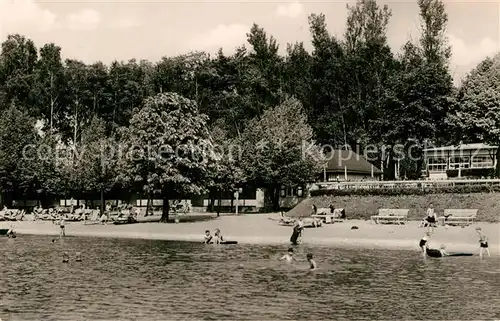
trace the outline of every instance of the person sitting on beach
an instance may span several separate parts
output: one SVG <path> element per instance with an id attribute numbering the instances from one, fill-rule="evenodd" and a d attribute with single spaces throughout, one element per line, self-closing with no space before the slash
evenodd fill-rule
<path id="1" fill-rule="evenodd" d="M 489 257 L 491 256 L 489 250 L 489 248 L 487 236 L 484 235 L 480 227 L 477 227 L 476 230 L 479 236 L 480 250 L 480 258 L 482 258 L 483 254 L 483 249 L 487 253 Z"/>
<path id="2" fill-rule="evenodd" d="M 313 255 L 310 253 L 308 254 L 307 255 L 307 261 L 308 261 L 310 265 L 310 269 L 311 271 L 316 269 L 317 267 L 316 263 L 313 259 Z"/>
<path id="3" fill-rule="evenodd" d="M 443 244 L 441 245 L 439 250 L 442 256 L 447 256 L 448 254 L 445 249 L 446 249 L 445 245 Z"/>
<path id="4" fill-rule="evenodd" d="M 215 231 L 214 236 L 216 245 L 217 244 L 219 244 L 224 241 L 220 231 L 217 227 L 217 229 Z"/>
<path id="5" fill-rule="evenodd" d="M 427 210 L 426 225 L 428 228 L 428 232 L 432 232 L 434 231 L 434 227 L 436 227 L 436 223 L 437 221 L 435 212 L 432 202 L 429 206 L 429 207 Z"/>
<path id="6" fill-rule="evenodd" d="M 426 232 L 422 238 L 419 243 L 419 246 L 422 250 L 424 256 L 426 255 L 426 251 L 428 247 L 428 242 L 430 238 L 431 234 L 428 232 Z"/>
<path id="7" fill-rule="evenodd" d="M 293 255 L 293 248 L 289 248 L 287 254 L 280 258 L 280 260 L 286 260 L 287 263 L 291 263 L 295 260 L 296 261 L 295 257 Z"/>
<path id="8" fill-rule="evenodd" d="M 205 231 L 204 242 L 206 244 L 212 244 L 213 242 L 213 237 L 210 232 L 211 231 L 207 230 Z"/>

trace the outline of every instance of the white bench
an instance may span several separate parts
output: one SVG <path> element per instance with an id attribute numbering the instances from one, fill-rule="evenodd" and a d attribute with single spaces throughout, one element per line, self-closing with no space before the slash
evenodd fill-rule
<path id="1" fill-rule="evenodd" d="M 310 216 L 314 218 L 320 219 L 326 224 L 330 224 L 335 222 L 335 220 L 340 218 L 342 214 L 343 209 L 342 208 L 334 209 L 334 211 L 332 214 L 330 208 L 320 208 L 317 210 L 317 214 Z"/>
<path id="2" fill-rule="evenodd" d="M 407 222 L 408 215 L 409 211 L 409 209 L 380 209 L 379 208 L 378 215 L 371 216 L 372 223 L 373 222 L 377 224 L 382 223 L 392 223 L 403 224 Z"/>
<path id="3" fill-rule="evenodd" d="M 444 209 L 444 216 L 438 217 L 442 225 L 448 224 L 451 225 L 460 225 L 467 226 L 471 224 L 475 221 L 477 215 L 478 209 Z"/>

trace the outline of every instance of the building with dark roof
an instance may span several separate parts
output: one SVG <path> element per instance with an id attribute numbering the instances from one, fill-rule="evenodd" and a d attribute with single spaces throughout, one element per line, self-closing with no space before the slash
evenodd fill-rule
<path id="1" fill-rule="evenodd" d="M 382 171 L 371 163 L 366 160 L 367 159 L 351 150 L 335 150 L 326 157 L 327 162 L 323 170 L 320 180 L 324 182 L 329 181 L 352 181 L 381 179 Z"/>

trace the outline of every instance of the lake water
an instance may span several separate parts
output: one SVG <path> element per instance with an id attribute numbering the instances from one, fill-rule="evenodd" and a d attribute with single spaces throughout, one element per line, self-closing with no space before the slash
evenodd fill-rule
<path id="1" fill-rule="evenodd" d="M 192 243 L 94 238 L 66 237 L 62 243 L 52 243 L 50 237 L 32 236 L 21 236 L 16 239 L 1 238 L 0 248 L 3 254 L 0 264 L 0 317 L 3 321 L 18 320 L 283 320 L 310 320 L 469 319 L 500 319 L 500 269 L 498 256 L 481 260 L 477 256 L 424 260 L 418 251 L 367 251 L 301 246 L 296 248 L 297 258 L 304 261 L 290 266 L 276 260 L 286 252 L 286 247 L 234 245 L 217 246 Z M 318 271 L 308 272 L 304 256 L 309 252 L 313 253 L 319 266 Z M 71 255 L 70 263 L 62 263 L 62 254 L 65 250 Z M 82 252 L 82 262 L 73 261 L 77 251 Z"/>

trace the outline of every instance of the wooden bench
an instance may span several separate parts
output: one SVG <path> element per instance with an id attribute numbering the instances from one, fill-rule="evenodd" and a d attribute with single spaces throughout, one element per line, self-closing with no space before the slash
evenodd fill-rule
<path id="1" fill-rule="evenodd" d="M 314 218 L 320 219 L 326 224 L 330 224 L 335 222 L 336 221 L 344 221 L 340 218 L 344 209 L 341 208 L 335 209 L 333 213 L 332 214 L 330 208 L 320 208 L 317 210 L 317 214 L 310 216 Z"/>
<path id="2" fill-rule="evenodd" d="M 407 221 L 409 210 L 410 209 L 379 209 L 378 214 L 378 215 L 371 216 L 372 223 L 373 222 L 377 224 L 382 223 L 390 223 L 405 224 Z"/>
<path id="3" fill-rule="evenodd" d="M 444 209 L 444 215 L 438 218 L 442 226 L 446 224 L 451 225 L 458 225 L 467 226 L 475 222 L 477 215 L 478 209 Z"/>

